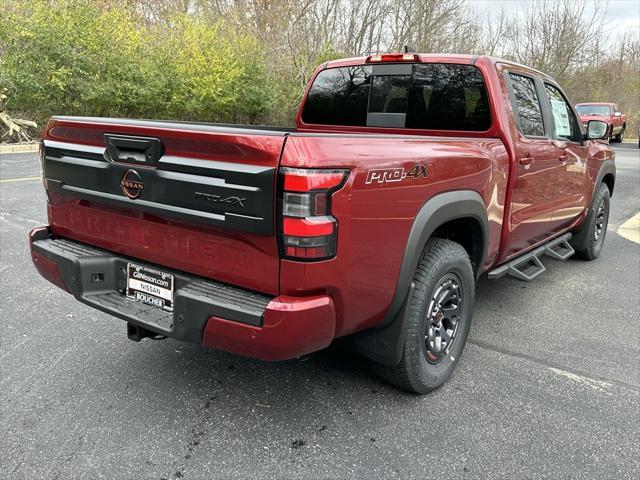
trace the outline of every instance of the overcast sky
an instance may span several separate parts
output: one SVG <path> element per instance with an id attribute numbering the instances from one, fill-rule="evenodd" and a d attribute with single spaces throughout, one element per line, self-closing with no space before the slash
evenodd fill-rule
<path id="1" fill-rule="evenodd" d="M 607 28 L 621 28 L 625 30 L 630 29 L 640 30 L 640 0 L 609 0 L 606 17 Z M 483 10 L 486 9 L 496 10 L 500 8 L 504 9 L 506 13 L 515 13 L 524 5 L 532 0 L 469 0 L 471 5 Z M 593 5 L 594 0 L 588 0 L 587 3 Z"/>

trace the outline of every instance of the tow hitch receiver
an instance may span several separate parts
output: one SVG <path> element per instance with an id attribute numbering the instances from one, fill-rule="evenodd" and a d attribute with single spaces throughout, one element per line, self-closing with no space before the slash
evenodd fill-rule
<path id="1" fill-rule="evenodd" d="M 129 339 L 133 341 L 138 342 L 144 338 L 150 338 L 156 340 L 166 339 L 166 337 L 162 335 L 156 333 L 150 330 L 127 323 L 127 335 Z"/>

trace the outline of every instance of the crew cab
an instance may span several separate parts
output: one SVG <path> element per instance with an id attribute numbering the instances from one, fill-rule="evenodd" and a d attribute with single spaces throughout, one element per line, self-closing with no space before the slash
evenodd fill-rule
<path id="1" fill-rule="evenodd" d="M 470 326 L 477 278 L 510 275 L 529 282 L 544 271 L 543 257 L 597 259 L 604 243 L 615 176 L 614 154 L 606 143 L 607 123 L 592 119 L 584 129 L 570 101 L 552 78 L 532 68 L 484 56 L 400 53 L 343 59 L 324 63 L 315 71 L 305 91 L 294 129 L 267 127 L 106 118 L 52 117 L 45 130 L 41 151 L 43 180 L 48 198 L 48 225 L 30 232 L 31 257 L 39 273 L 85 304 L 124 320 L 131 340 L 168 337 L 263 360 L 293 359 L 327 347 L 335 338 L 349 336 L 355 349 L 372 360 L 375 371 L 386 381 L 410 392 L 425 393 L 443 384 L 459 361 Z"/>
<path id="2" fill-rule="evenodd" d="M 580 103 L 575 106 L 585 129 L 587 124 L 591 120 L 599 120 L 608 124 L 608 135 L 610 139 L 616 142 L 622 142 L 627 124 L 627 115 L 621 112 L 616 104 L 612 103 Z"/>

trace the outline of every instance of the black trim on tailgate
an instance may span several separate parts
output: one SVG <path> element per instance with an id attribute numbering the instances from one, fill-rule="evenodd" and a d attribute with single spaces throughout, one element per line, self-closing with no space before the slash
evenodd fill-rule
<path id="1" fill-rule="evenodd" d="M 111 161 L 104 148 L 45 140 L 44 176 L 47 180 L 48 190 L 54 192 L 134 210 L 227 228 L 268 235 L 273 234 L 274 184 L 275 168 L 256 165 L 237 164 L 229 162 L 196 159 L 164 155 L 157 160 L 157 168 Z M 122 183 L 125 173 L 133 168 L 144 187 L 135 199 L 128 198 L 123 191 Z"/>

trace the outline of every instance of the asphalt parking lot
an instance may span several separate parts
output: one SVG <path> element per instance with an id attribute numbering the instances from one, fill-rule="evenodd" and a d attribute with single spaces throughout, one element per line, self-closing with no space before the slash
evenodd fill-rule
<path id="1" fill-rule="evenodd" d="M 635 143 L 616 148 L 618 176 L 604 252 L 596 262 L 546 260 L 547 272 L 530 285 L 510 279 L 479 282 L 474 320 L 465 353 L 451 381 L 433 394 L 421 397 L 404 394 L 376 380 L 366 362 L 339 344 L 304 361 L 265 363 L 170 340 L 135 343 L 127 340 L 124 322 L 84 306 L 40 278 L 29 261 L 27 230 L 46 223 L 44 192 L 38 179 L 37 154 L 0 154 L 0 265 L 1 319 L 0 378 L 1 412 L 0 469 L 3 478 L 24 479 L 127 478 L 135 479 L 274 478 L 637 478 L 640 467 L 640 246 L 616 234 L 617 227 L 640 210 L 640 154 Z"/>

